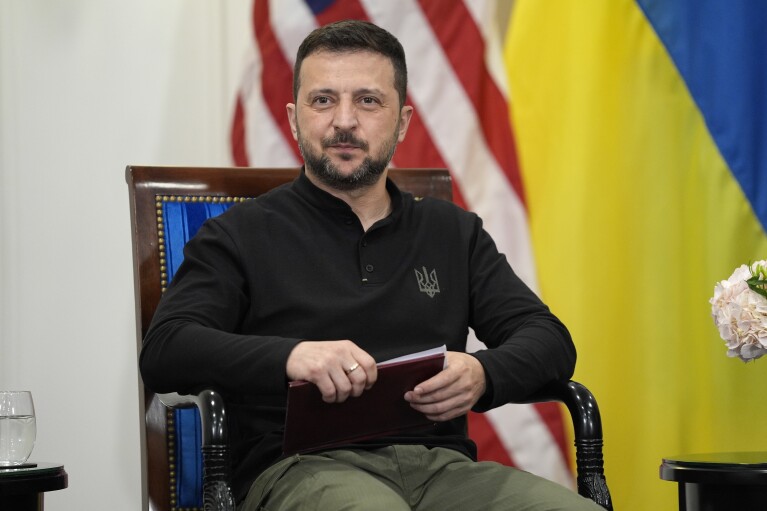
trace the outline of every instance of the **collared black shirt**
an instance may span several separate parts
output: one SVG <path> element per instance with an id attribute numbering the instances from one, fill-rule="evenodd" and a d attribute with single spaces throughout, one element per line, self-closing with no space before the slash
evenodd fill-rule
<path id="1" fill-rule="evenodd" d="M 386 186 L 392 200 L 392 213 L 365 231 L 348 204 L 314 186 L 303 173 L 296 181 L 239 205 L 206 223 L 186 246 L 184 260 L 160 302 L 141 352 L 140 367 L 145 384 L 155 392 L 189 392 L 205 387 L 217 388 L 226 395 L 233 450 L 235 494 L 240 501 L 257 475 L 280 457 L 287 387 L 285 363 L 293 347 L 300 341 L 350 339 L 379 361 L 446 344 L 449 351 L 464 351 L 469 327 L 489 349 L 474 354 L 486 370 L 487 391 L 474 410 L 483 411 L 526 396 L 552 380 L 572 376 L 576 352 L 566 328 L 517 277 L 476 216 L 448 202 L 401 193 L 390 180 Z M 449 447 L 476 458 L 476 448 L 466 435 L 466 421 L 463 417 L 439 424 L 435 431 L 365 443 L 374 446 L 408 443 Z"/>

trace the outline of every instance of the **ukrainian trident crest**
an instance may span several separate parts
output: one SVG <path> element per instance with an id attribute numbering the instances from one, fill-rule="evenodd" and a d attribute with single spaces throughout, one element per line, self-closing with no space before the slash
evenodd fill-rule
<path id="1" fill-rule="evenodd" d="M 435 294 L 440 292 L 439 285 L 437 277 L 436 270 L 429 271 L 423 266 L 423 273 L 416 269 L 414 270 L 416 275 L 420 291 L 427 294 L 431 298 L 433 298 Z"/>

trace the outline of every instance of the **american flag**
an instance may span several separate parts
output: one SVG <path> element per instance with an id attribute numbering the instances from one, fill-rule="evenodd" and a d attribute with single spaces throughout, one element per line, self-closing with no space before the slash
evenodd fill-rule
<path id="1" fill-rule="evenodd" d="M 239 166 L 300 166 L 301 158 L 290 131 L 285 105 L 292 101 L 292 68 L 298 47 L 305 36 L 319 26 L 342 19 L 368 20 L 390 31 L 400 40 L 408 58 L 409 83 L 407 103 L 416 107 L 405 141 L 397 147 L 392 166 L 448 168 L 454 178 L 454 202 L 481 215 L 486 228 L 522 279 L 533 289 L 537 288 L 524 195 L 508 108 L 509 95 L 501 52 L 500 29 L 494 0 L 254 0 L 252 12 L 252 44 L 248 49 L 247 64 L 237 96 L 231 128 L 231 147 L 234 163 Z M 480 458 L 516 466 L 568 486 L 573 486 L 560 405 L 549 403 L 529 405 L 508 405 L 483 414 L 469 415 L 470 435 L 478 445 Z M 470 351 L 482 346 L 472 335 L 469 341 Z"/>

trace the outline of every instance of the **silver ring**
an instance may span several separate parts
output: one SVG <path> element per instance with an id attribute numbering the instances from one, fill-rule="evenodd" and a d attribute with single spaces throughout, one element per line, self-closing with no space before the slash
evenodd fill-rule
<path id="1" fill-rule="evenodd" d="M 349 374 L 356 370 L 359 366 L 359 364 L 357 363 L 355 363 L 347 369 L 345 371 L 346 374 Z"/>

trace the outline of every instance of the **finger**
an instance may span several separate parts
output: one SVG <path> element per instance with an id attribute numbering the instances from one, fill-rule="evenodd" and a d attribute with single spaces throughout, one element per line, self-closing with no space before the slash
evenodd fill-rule
<path id="1" fill-rule="evenodd" d="M 336 387 L 329 375 L 324 375 L 313 382 L 319 390 L 322 396 L 323 401 L 330 403 L 335 402 L 336 398 Z"/>
<path id="2" fill-rule="evenodd" d="M 426 416 L 429 420 L 436 421 L 445 421 L 466 414 L 470 409 L 470 404 L 463 398 L 456 398 L 436 403 L 422 404 L 411 404 L 412 408 Z"/>
<path id="3" fill-rule="evenodd" d="M 360 396 L 367 386 L 367 378 L 365 372 L 357 362 L 352 367 L 351 371 L 347 369 L 346 373 L 352 387 L 351 391 L 351 395 L 355 397 Z"/>
<path id="4" fill-rule="evenodd" d="M 416 385 L 412 391 L 412 395 L 418 398 L 430 400 L 435 400 L 433 396 L 444 389 L 447 389 L 457 381 L 460 375 L 452 371 L 446 369 L 429 379 Z"/>
<path id="5" fill-rule="evenodd" d="M 410 391 L 405 394 L 405 399 L 412 404 L 429 404 L 443 402 L 462 394 L 459 388 L 453 385 L 435 390 L 435 391 L 426 394 L 420 393 L 420 394 L 415 391 Z"/>
<path id="6" fill-rule="evenodd" d="M 346 364 L 346 366 L 344 366 L 344 372 L 348 375 L 350 375 L 359 368 L 359 364 L 356 362 L 350 364 Z"/>
<path id="7" fill-rule="evenodd" d="M 349 396 L 352 390 L 352 385 L 345 371 L 340 368 L 334 368 L 329 371 L 329 375 L 335 388 L 334 399 L 325 402 L 334 402 L 339 403 L 345 401 Z"/>
<path id="8" fill-rule="evenodd" d="M 355 359 L 359 365 L 359 367 L 355 372 L 364 373 L 364 389 L 369 390 L 373 385 L 377 379 L 377 367 L 375 359 L 362 349 L 358 349 L 354 354 Z"/>

